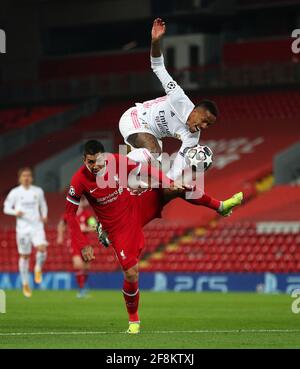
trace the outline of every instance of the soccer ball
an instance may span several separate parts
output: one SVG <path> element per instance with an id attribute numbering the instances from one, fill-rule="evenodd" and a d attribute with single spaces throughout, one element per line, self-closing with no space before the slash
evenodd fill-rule
<path id="1" fill-rule="evenodd" d="M 211 149 L 208 146 L 204 145 L 198 145 L 196 146 L 188 149 L 185 154 L 185 160 L 187 164 L 197 170 L 203 170 L 205 171 L 211 166 L 213 158 L 213 153 Z"/>

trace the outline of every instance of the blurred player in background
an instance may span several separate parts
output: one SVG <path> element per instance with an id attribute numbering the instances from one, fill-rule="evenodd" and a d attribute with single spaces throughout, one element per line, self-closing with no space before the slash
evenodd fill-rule
<path id="1" fill-rule="evenodd" d="M 76 280 L 79 290 L 77 297 L 80 298 L 86 297 L 86 284 L 88 279 L 88 275 L 90 264 L 91 263 L 83 261 L 81 256 L 80 251 L 73 247 L 71 242 L 72 257 L 72 261 L 74 270 L 75 270 Z M 93 214 L 93 212 L 89 209 L 89 205 L 87 199 L 83 196 L 80 201 L 76 215 L 79 223 L 81 232 L 82 232 L 88 236 L 92 231 L 94 236 L 94 234 L 97 223 L 96 219 Z M 65 233 L 67 229 L 67 221 L 64 213 L 57 226 L 57 244 L 61 245 L 64 243 Z"/>
<path id="2" fill-rule="evenodd" d="M 48 209 L 43 190 L 39 187 L 33 185 L 33 174 L 31 168 L 25 167 L 18 171 L 19 186 L 12 189 L 5 200 L 4 205 L 4 213 L 16 217 L 16 238 L 19 256 L 19 268 L 23 289 L 23 293 L 25 297 L 31 297 L 32 293 L 29 283 L 29 269 L 30 257 L 33 245 L 36 249 L 36 260 L 34 270 L 34 277 L 35 283 L 40 284 L 42 281 L 42 268 L 47 256 L 47 247 L 48 243 L 45 234 L 44 225 L 47 221 L 47 217 Z"/>
<path id="3" fill-rule="evenodd" d="M 160 40 L 165 33 L 166 29 L 165 23 L 159 18 L 154 20 L 151 34 L 152 38 L 151 47 L 151 68 L 159 79 L 167 95 L 154 100 L 146 101 L 142 103 L 136 103 L 136 106 L 129 109 L 122 115 L 119 124 L 119 128 L 125 142 L 131 146 L 131 151 L 128 155 L 129 158 L 137 162 L 147 162 L 154 158 L 160 162 L 162 159 L 162 138 L 167 137 L 172 137 L 182 141 L 180 149 L 176 156 L 173 164 L 167 174 L 168 177 L 174 180 L 180 176 L 183 170 L 187 165 L 184 157 L 186 150 L 197 145 L 200 137 L 200 131 L 206 129 L 217 121 L 218 110 L 216 105 L 213 101 L 205 100 L 201 101 L 196 105 L 190 100 L 183 90 L 172 78 L 167 71 L 164 64 L 164 59 L 160 47 Z"/>

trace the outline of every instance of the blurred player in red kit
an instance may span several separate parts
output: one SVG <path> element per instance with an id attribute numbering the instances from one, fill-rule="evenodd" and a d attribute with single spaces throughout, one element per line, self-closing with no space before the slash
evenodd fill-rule
<path id="1" fill-rule="evenodd" d="M 73 267 L 75 271 L 76 280 L 79 290 L 77 297 L 80 298 L 86 297 L 86 285 L 88 278 L 88 272 L 90 267 L 90 263 L 83 260 L 80 252 L 77 248 L 73 247 L 73 243 L 71 243 L 72 259 Z M 96 219 L 91 209 L 89 209 L 89 204 L 86 198 L 82 195 L 78 209 L 76 214 L 80 227 L 80 229 L 90 240 L 91 245 L 93 241 L 89 235 L 94 234 L 97 223 Z M 64 242 L 65 234 L 67 230 L 67 225 L 66 214 L 64 213 L 61 218 L 57 226 L 57 244 L 62 245 Z"/>
<path id="2" fill-rule="evenodd" d="M 143 226 L 153 219 L 161 216 L 161 211 L 164 205 L 173 198 L 178 197 L 184 198 L 188 191 L 168 178 L 158 169 L 145 164 L 133 162 L 126 157 L 116 154 L 105 154 L 103 146 L 99 141 L 91 140 L 85 144 L 83 157 L 84 165 L 72 177 L 66 203 L 66 219 L 70 228 L 72 245 L 81 253 L 83 260 L 91 261 L 95 258 L 92 246 L 84 233 L 80 229 L 80 225 L 76 213 L 79 205 L 81 196 L 84 195 L 93 209 L 102 227 L 97 234 L 104 245 L 103 238 L 107 234 L 123 271 L 124 275 L 123 294 L 129 317 L 129 327 L 127 332 L 131 334 L 140 333 L 140 322 L 138 312 L 139 297 L 138 278 L 138 262 L 140 254 L 144 246 Z M 201 197 L 196 199 L 188 199 L 187 201 L 193 204 L 205 206 L 219 212 L 225 206 L 230 211 L 235 206 L 240 205 L 241 201 L 234 197 L 223 202 L 215 199 L 203 193 Z M 151 181 L 151 187 L 154 178 L 160 188 L 150 188 L 141 192 L 138 196 L 133 194 L 127 189 L 131 187 L 132 177 L 138 174 Z"/>

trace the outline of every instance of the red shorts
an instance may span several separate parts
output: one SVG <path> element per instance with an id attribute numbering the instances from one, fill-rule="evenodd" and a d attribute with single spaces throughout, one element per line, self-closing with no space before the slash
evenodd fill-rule
<path id="1" fill-rule="evenodd" d="M 144 246 L 144 241 L 143 226 L 145 225 L 155 218 L 161 217 L 162 203 L 162 191 L 158 189 L 147 191 L 138 196 L 132 196 L 132 207 L 130 215 L 131 215 L 126 224 L 122 226 L 115 232 L 108 234 L 121 267 L 125 271 L 129 269 L 138 263 L 139 257 Z"/>
<path id="2" fill-rule="evenodd" d="M 72 257 L 76 256 L 80 256 L 82 259 L 81 251 L 75 247 L 72 246 L 72 242 L 71 244 L 71 251 Z"/>

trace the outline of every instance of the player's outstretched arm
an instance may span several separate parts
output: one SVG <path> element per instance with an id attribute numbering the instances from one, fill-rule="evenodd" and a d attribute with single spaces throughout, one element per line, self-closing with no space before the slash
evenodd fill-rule
<path id="1" fill-rule="evenodd" d="M 164 34 L 166 30 L 166 26 L 164 22 L 159 18 L 154 20 L 151 35 L 151 67 L 153 71 L 159 79 L 166 93 L 169 97 L 172 104 L 173 105 L 180 100 L 185 96 L 184 92 L 180 86 L 175 82 L 166 69 L 164 63 L 164 59 L 161 50 L 160 45 L 160 41 Z M 180 111 L 180 106 L 174 109 Z"/>
<path id="2" fill-rule="evenodd" d="M 152 39 L 151 42 L 151 56 L 154 58 L 161 57 L 160 40 L 162 38 L 165 33 L 166 29 L 166 25 L 165 24 L 160 18 L 156 18 L 153 23 L 151 34 Z"/>

